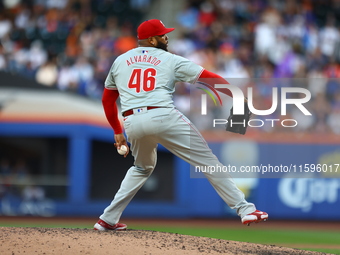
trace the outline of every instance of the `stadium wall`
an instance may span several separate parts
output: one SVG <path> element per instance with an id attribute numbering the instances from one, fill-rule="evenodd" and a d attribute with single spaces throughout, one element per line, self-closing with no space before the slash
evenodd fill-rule
<path id="1" fill-rule="evenodd" d="M 128 165 L 113 149 L 107 154 L 112 156 L 104 170 L 100 170 L 92 165 L 93 155 L 97 153 L 93 150 L 92 141 L 99 141 L 112 145 L 112 132 L 109 128 L 87 125 L 75 124 L 15 123 L 1 122 L 0 129 L 0 138 L 29 137 L 63 137 L 67 139 L 67 176 L 66 193 L 64 198 L 52 198 L 46 197 L 43 201 L 36 200 L 28 201 L 19 196 L 11 195 L 2 195 L 0 205 L 0 211 L 2 215 L 81 216 L 92 216 L 99 215 L 105 207 L 109 204 L 123 177 Z M 195 178 L 191 176 L 192 171 L 187 163 L 171 155 L 161 146 L 159 150 L 166 161 L 165 165 L 160 158 L 155 173 L 157 178 L 147 185 L 147 189 L 141 191 L 143 196 L 135 198 L 124 212 L 124 216 L 131 217 L 236 217 L 235 210 L 230 210 L 218 196 L 205 178 Z M 234 178 L 238 185 L 246 194 L 248 200 L 254 202 L 262 210 L 270 212 L 272 218 L 307 219 L 340 219 L 340 179 L 336 176 L 322 175 L 314 176 L 310 174 L 292 178 L 285 173 L 276 179 L 277 175 L 264 178 L 258 173 L 249 178 Z M 336 144 L 309 144 L 265 143 L 241 140 L 237 141 L 231 141 L 209 143 L 212 149 L 225 165 L 229 158 L 224 154 L 230 150 L 249 152 L 257 157 L 238 159 L 241 162 L 231 161 L 235 166 L 243 162 L 249 166 L 256 165 L 277 166 L 283 164 L 288 165 L 321 164 L 334 165 L 339 162 L 340 152 Z M 98 170 L 104 174 L 93 182 L 93 172 Z M 110 185 L 110 180 L 103 184 L 100 180 L 110 177 L 114 185 Z M 95 189 L 103 189 L 102 194 L 92 195 Z M 120 176 L 113 182 L 113 176 Z M 2 148 L 3 155 L 6 148 Z M 162 193 L 161 197 L 155 194 Z M 106 170 L 112 172 L 106 174 Z M 133 162 L 130 157 L 129 163 Z"/>

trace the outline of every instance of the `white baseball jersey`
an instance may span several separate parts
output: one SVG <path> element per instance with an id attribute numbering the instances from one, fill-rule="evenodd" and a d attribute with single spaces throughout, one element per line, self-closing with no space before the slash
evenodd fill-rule
<path id="1" fill-rule="evenodd" d="M 157 106 L 166 108 L 158 108 L 143 112 L 135 112 L 124 119 L 124 128 L 130 144 L 130 149 L 134 159 L 134 163 L 127 172 L 118 191 L 110 205 L 106 208 L 100 218 L 108 224 L 115 225 L 119 220 L 123 211 L 137 192 L 144 184 L 155 168 L 157 160 L 157 147 L 160 143 L 172 153 L 194 166 L 220 166 L 223 170 L 223 166 L 212 152 L 197 128 L 180 112 L 173 105 L 172 95 L 175 89 L 175 82 L 180 81 L 194 83 L 202 71 L 202 67 L 186 59 L 157 48 L 147 47 L 139 47 L 119 56 L 113 64 L 106 80 L 105 85 L 107 89 L 119 89 L 122 111 L 149 106 Z M 255 206 L 245 200 L 244 195 L 238 188 L 228 173 L 204 172 L 206 176 L 222 199 L 242 217 L 256 210 Z"/>
<path id="2" fill-rule="evenodd" d="M 126 111 L 130 109 L 148 106 L 169 107 L 173 107 L 173 102 L 172 95 L 175 90 L 175 83 L 179 81 L 191 83 L 195 83 L 197 79 L 203 70 L 202 67 L 182 57 L 172 54 L 161 49 L 150 47 L 138 47 L 127 52 L 121 55 L 115 60 L 105 81 L 105 88 L 113 90 L 118 89 L 120 96 L 120 100 L 122 108 L 122 112 Z"/>

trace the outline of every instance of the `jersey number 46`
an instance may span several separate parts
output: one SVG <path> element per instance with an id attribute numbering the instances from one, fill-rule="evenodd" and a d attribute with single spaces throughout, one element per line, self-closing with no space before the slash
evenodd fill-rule
<path id="1" fill-rule="evenodd" d="M 133 89 L 135 89 L 136 93 L 140 93 L 142 91 L 148 92 L 154 90 L 156 85 L 156 69 L 152 68 L 147 68 L 149 69 L 133 69 L 132 74 L 131 72 L 130 78 L 128 84 L 128 88 Z"/>

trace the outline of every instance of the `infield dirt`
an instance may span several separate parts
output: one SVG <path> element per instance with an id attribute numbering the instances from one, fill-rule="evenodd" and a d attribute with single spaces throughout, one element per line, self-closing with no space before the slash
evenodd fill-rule
<path id="1" fill-rule="evenodd" d="M 176 234 L 144 230 L 137 230 L 115 231 L 101 232 L 90 229 L 76 229 L 64 228 L 0 227 L 0 254 L 8 255 L 27 254 L 36 254 L 57 255 L 64 254 L 68 255 L 81 254 L 101 255 L 103 254 L 126 255 L 138 255 L 142 254 L 163 255 L 170 255 L 225 254 L 236 254 L 241 255 L 246 254 L 277 255 L 281 254 L 290 255 L 307 255 L 326 254 L 324 253 L 306 251 L 290 248 L 281 247 L 273 245 L 266 245 L 232 241 L 202 237 L 198 237 Z"/>

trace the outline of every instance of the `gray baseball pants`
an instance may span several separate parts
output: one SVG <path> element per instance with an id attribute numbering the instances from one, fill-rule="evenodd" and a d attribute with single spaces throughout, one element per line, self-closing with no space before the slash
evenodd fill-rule
<path id="1" fill-rule="evenodd" d="M 194 166 L 223 166 L 212 152 L 204 139 L 194 125 L 180 112 L 174 108 L 157 108 L 142 113 L 138 113 L 125 117 L 124 126 L 129 141 L 132 154 L 135 160 L 134 165 L 128 170 L 124 179 L 119 189 L 110 205 L 106 208 L 100 218 L 106 222 L 113 225 L 118 222 L 123 211 L 154 170 L 157 159 L 157 143 L 161 144 L 172 153 Z M 238 189 L 230 175 L 225 173 L 222 176 L 217 173 L 204 173 L 206 177 L 222 199 L 233 209 L 236 209 L 239 216 L 242 217 L 256 210 L 255 205 L 246 201 L 243 192 Z"/>

